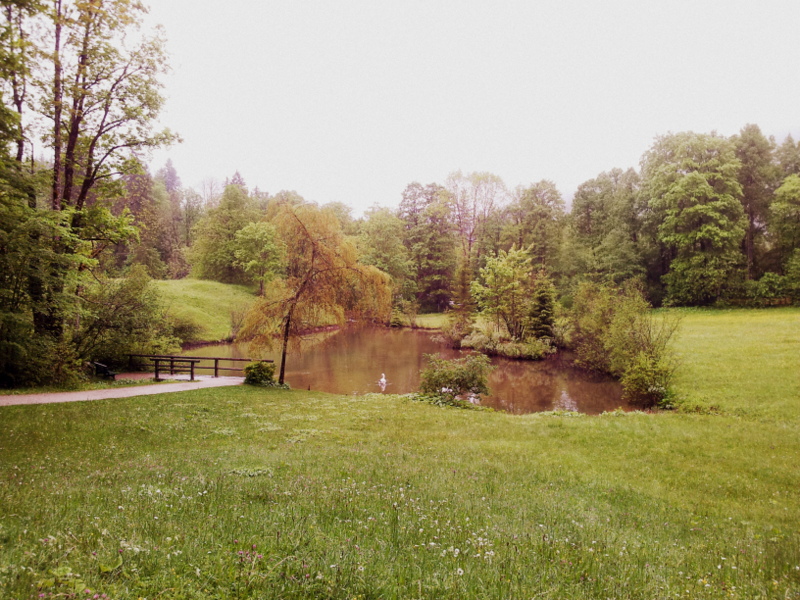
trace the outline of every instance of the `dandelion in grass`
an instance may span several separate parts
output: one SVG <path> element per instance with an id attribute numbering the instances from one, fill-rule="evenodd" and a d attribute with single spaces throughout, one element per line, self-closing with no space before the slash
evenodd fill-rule
<path id="1" fill-rule="evenodd" d="M 463 576 L 464 572 L 465 571 L 461 568 L 458 568 L 457 571 L 456 570 L 458 576 Z"/>

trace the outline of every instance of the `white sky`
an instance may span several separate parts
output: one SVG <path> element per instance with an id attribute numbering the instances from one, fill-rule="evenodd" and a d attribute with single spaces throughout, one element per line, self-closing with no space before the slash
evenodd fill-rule
<path id="1" fill-rule="evenodd" d="M 396 207 L 408 182 L 443 182 L 450 171 L 490 171 L 502 177 L 509 188 L 550 178 L 568 198 L 582 182 L 614 167 L 636 167 L 656 135 L 688 130 L 734 135 L 747 123 L 757 123 L 766 135 L 800 134 L 800 0 L 697 0 L 689 1 L 603 0 L 451 1 L 151 0 L 150 21 L 166 26 L 173 71 L 166 79 L 167 106 L 161 122 L 182 135 L 184 143 L 153 155 L 153 172 L 170 156 L 185 187 L 196 187 L 206 178 L 226 179 L 238 169 L 249 186 L 273 193 L 288 188 L 315 202 L 340 201 L 354 207 L 356 215 L 373 204 Z"/>

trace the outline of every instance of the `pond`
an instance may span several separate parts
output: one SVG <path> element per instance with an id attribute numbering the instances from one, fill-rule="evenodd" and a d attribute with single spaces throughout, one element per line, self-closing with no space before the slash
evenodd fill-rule
<path id="1" fill-rule="evenodd" d="M 318 335 L 301 350 L 290 350 L 286 368 L 286 381 L 295 389 L 309 389 L 342 394 L 385 393 L 400 394 L 417 391 L 419 384 L 419 372 L 426 364 L 424 354 L 438 354 L 446 358 L 462 356 L 460 352 L 432 339 L 432 333 L 420 330 L 355 327 Z M 553 410 L 572 410 L 590 414 L 597 414 L 623 406 L 620 385 L 612 379 L 594 375 L 570 366 L 568 361 L 557 358 L 539 362 L 509 360 L 495 357 L 491 360 L 495 368 L 488 379 L 491 395 L 481 398 L 481 405 L 516 414 Z M 217 344 L 186 350 L 185 355 L 240 358 L 249 356 L 247 344 Z M 277 349 L 261 358 L 272 358 L 279 366 L 279 354 Z M 385 391 L 380 386 L 381 375 L 385 375 Z"/>

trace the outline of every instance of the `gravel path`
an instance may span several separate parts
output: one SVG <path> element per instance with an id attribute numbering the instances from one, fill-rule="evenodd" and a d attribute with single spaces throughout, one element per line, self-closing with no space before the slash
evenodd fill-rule
<path id="1" fill-rule="evenodd" d="M 244 379 L 240 377 L 222 377 L 198 376 L 195 381 L 185 381 L 128 387 L 123 387 L 95 390 L 19 395 L 0 395 L 0 406 L 69 402 L 121 398 L 195 390 L 196 389 L 239 385 L 243 383 Z M 127 374 L 121 374 L 119 379 L 127 379 L 134 378 Z"/>

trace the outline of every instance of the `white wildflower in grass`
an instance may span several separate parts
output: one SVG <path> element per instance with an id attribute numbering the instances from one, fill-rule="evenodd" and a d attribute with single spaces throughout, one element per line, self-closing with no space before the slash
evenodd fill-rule
<path id="1" fill-rule="evenodd" d="M 463 576 L 464 572 L 462 568 L 458 568 L 457 571 L 457 575 L 459 576 Z"/>

